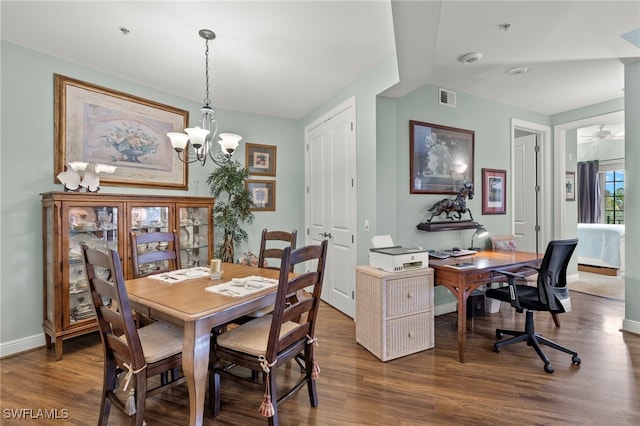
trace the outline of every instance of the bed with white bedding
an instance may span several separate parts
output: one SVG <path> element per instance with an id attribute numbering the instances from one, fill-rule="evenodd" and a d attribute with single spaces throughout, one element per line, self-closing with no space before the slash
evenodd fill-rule
<path id="1" fill-rule="evenodd" d="M 577 248 L 578 264 L 613 269 L 624 270 L 625 244 L 625 226 L 614 224 L 588 224 L 580 223 L 577 228 L 578 244 Z"/>

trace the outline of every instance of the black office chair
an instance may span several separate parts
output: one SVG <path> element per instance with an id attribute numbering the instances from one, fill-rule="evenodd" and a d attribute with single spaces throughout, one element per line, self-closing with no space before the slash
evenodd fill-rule
<path id="1" fill-rule="evenodd" d="M 520 313 L 526 311 L 525 331 L 519 331 L 496 329 L 496 335 L 499 339 L 505 334 L 515 336 L 506 340 L 502 340 L 495 343 L 492 348 L 494 352 L 499 352 L 502 347 L 524 341 L 535 349 L 538 355 L 544 362 L 544 369 L 548 374 L 555 371 L 539 345 L 542 344 L 572 355 L 572 365 L 579 365 L 581 361 L 576 352 L 547 339 L 535 332 L 533 311 L 545 311 L 553 313 L 562 313 L 571 311 L 571 304 L 566 279 L 566 270 L 570 259 L 577 245 L 578 239 L 550 241 L 548 245 L 540 267 L 535 268 L 538 272 L 537 286 L 517 284 L 516 280 L 523 279 L 525 275 L 500 270 L 492 271 L 503 275 L 507 278 L 508 286 L 494 289 L 487 290 L 485 296 L 509 303 Z"/>

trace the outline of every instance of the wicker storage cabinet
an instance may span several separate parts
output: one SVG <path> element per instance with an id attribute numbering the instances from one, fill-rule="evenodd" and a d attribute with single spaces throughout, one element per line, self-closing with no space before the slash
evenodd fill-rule
<path id="1" fill-rule="evenodd" d="M 433 269 L 425 268 L 393 273 L 366 266 L 356 266 L 356 341 L 372 353 L 383 362 L 434 347 L 433 276 Z"/>

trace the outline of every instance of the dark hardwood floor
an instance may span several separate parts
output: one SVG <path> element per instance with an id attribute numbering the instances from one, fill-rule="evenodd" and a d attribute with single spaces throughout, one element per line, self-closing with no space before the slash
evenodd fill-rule
<path id="1" fill-rule="evenodd" d="M 521 343 L 496 353 L 491 351 L 496 327 L 521 329 L 525 319 L 504 304 L 500 312 L 475 319 L 469 323 L 465 364 L 457 362 L 456 315 L 448 314 L 435 318 L 435 349 L 383 363 L 355 342 L 355 327 L 352 320 L 327 305 L 322 306 L 319 323 L 317 356 L 322 371 L 318 380 L 319 408 L 310 408 L 306 389 L 280 407 L 280 417 L 282 425 L 535 425 L 640 425 L 640 336 L 619 331 L 624 315 L 624 303 L 572 292 L 573 312 L 561 315 L 562 328 L 556 329 L 549 314 L 536 315 L 537 330 L 546 336 L 576 350 L 582 359 L 580 367 L 571 366 L 571 356 L 546 348 L 556 373 L 547 374 L 533 349 Z M 97 422 L 102 376 L 101 343 L 95 334 L 65 342 L 63 360 L 55 361 L 54 353 L 43 348 L 1 360 L 1 424 L 6 425 L 91 425 Z M 223 379 L 223 412 L 217 419 L 205 414 L 205 425 L 265 425 L 267 420 L 258 414 L 262 394 Z M 188 399 L 186 387 L 180 386 L 147 401 L 147 425 L 182 425 L 188 423 Z M 57 410 L 63 420 L 12 420 L 11 412 L 29 408 L 34 416 L 41 410 Z M 113 408 L 109 425 L 127 424 L 124 414 Z M 293 375 L 299 371 L 295 363 L 278 372 L 284 376 Z"/>

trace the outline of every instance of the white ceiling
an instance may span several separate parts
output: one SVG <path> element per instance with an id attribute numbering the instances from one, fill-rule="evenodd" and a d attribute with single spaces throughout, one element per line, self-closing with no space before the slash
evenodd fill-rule
<path id="1" fill-rule="evenodd" d="M 200 28 L 212 29 L 218 37 L 210 43 L 210 77 L 212 105 L 219 108 L 293 119 L 301 118 L 362 74 L 394 53 L 398 56 L 400 83 L 386 91 L 384 96 L 399 97 L 427 83 L 548 115 L 623 96 L 624 73 L 622 58 L 640 58 L 640 1 L 444 1 L 241 1 L 67 1 L 1 1 L 1 36 L 4 40 L 198 102 L 204 99 L 204 40 L 197 35 Z M 461 64 L 456 58 L 468 52 L 482 52 L 482 60 L 472 65 Z M 525 75 L 508 76 L 504 71 L 515 66 L 527 66 L 532 70 Z M 635 45 L 620 36 L 636 29 Z M 512 24 L 507 32 L 498 27 L 503 23 Z M 125 36 L 118 28 L 125 27 L 131 32 Z"/>

